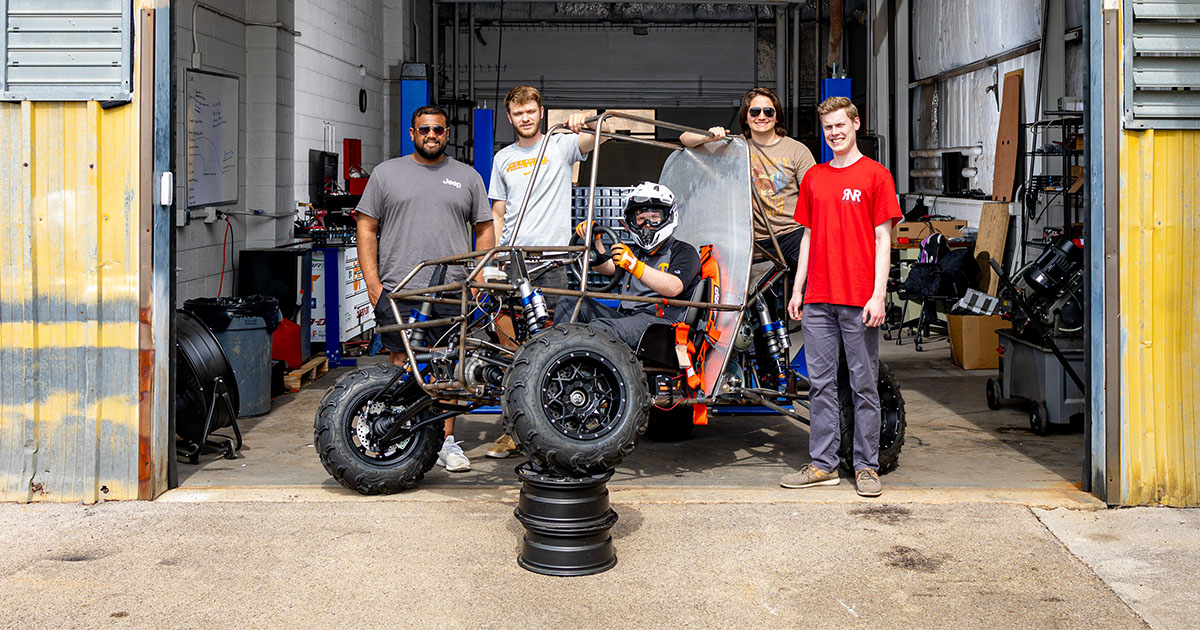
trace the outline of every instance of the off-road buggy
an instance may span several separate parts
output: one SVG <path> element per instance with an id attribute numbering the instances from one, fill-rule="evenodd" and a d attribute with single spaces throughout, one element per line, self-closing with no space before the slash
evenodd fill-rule
<path id="1" fill-rule="evenodd" d="M 314 422 L 314 443 L 325 469 L 344 486 L 364 494 L 392 493 L 414 486 L 435 463 L 446 418 L 499 406 L 504 429 L 537 467 L 565 476 L 583 476 L 615 468 L 648 430 L 652 438 L 681 439 L 707 420 L 707 412 L 753 405 L 806 421 L 808 383 L 802 353 L 789 362 L 789 336 L 779 292 L 785 290 L 786 270 L 778 245 L 759 249 L 752 240 L 749 146 L 740 137 L 684 150 L 679 144 L 596 131 L 597 135 L 672 149 L 657 180 L 674 191 L 681 216 L 675 237 L 701 248 L 705 271 L 693 294 L 670 300 L 630 297 L 607 292 L 621 279 L 589 273 L 602 260 L 590 244 L 593 233 L 562 247 L 504 246 L 427 261 L 413 270 L 387 298 L 399 323 L 378 331 L 401 331 L 409 360 L 406 369 L 380 363 L 346 373 L 325 393 Z M 551 321 L 547 301 L 561 295 L 664 303 L 688 308 L 683 325 L 652 324 L 635 350 L 606 331 L 572 321 Z M 905 431 L 904 402 L 887 365 L 880 364 L 879 385 L 883 422 L 880 440 L 880 470 L 885 473 L 896 466 Z M 853 435 L 853 406 L 844 366 L 841 377 L 842 461 L 848 465 Z M 601 145 L 593 153 L 586 219 L 611 246 L 618 233 L 593 221 Z M 547 270 L 566 266 L 579 283 L 578 291 L 539 286 L 536 279 Z M 592 120 L 598 130 L 606 117 L 620 117 L 678 131 L 705 131 L 630 115 L 605 113 Z M 408 283 L 423 267 L 434 267 L 432 285 L 410 288 Z M 515 342 L 500 343 L 503 318 L 511 318 Z M 399 299 L 423 304 L 411 313 L 399 313 Z M 451 314 L 434 318 L 434 304 L 452 304 Z M 527 209 L 527 197 L 517 217 L 517 231 Z M 531 177 L 536 180 L 541 162 L 540 152 Z M 429 331 L 448 330 L 436 339 Z"/>

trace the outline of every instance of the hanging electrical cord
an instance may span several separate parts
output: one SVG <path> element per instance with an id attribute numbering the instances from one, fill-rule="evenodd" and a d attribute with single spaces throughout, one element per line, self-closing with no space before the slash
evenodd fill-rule
<path id="1" fill-rule="evenodd" d="M 221 297 L 223 292 L 223 284 L 225 272 L 225 266 L 226 258 L 225 254 L 227 241 L 231 230 L 231 225 L 227 217 L 225 218 L 226 226 L 223 237 L 222 248 L 222 266 L 220 274 L 219 285 L 217 297 Z"/>
<path id="2" fill-rule="evenodd" d="M 228 213 L 220 213 L 226 224 L 222 245 L 222 266 L 221 270 L 217 297 L 221 297 L 223 292 L 223 284 L 226 266 L 226 244 L 232 239 L 232 243 L 229 243 L 229 254 L 228 259 L 231 278 L 231 296 L 233 292 L 232 286 L 235 286 L 235 272 L 234 257 L 236 250 L 236 234 L 233 229 Z"/>
<path id="3" fill-rule="evenodd" d="M 229 262 L 231 281 L 231 297 L 234 293 L 236 284 L 236 268 L 235 264 L 236 242 L 236 232 L 232 226 L 229 215 L 226 213 L 224 217 L 230 234 Z M 223 258 L 223 268 L 224 266 L 224 256 Z"/>

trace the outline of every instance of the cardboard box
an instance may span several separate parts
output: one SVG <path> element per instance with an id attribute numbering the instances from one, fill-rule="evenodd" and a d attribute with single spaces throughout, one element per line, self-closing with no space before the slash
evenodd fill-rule
<path id="1" fill-rule="evenodd" d="M 1009 329 L 1013 325 L 999 316 L 957 315 L 952 314 L 947 316 L 952 358 L 954 364 L 965 369 L 997 369 L 999 364 L 997 349 L 999 345 L 996 329 Z"/>
<path id="2" fill-rule="evenodd" d="M 942 221 L 938 220 L 927 221 L 903 222 L 896 225 L 893 234 L 893 244 L 899 237 L 907 238 L 912 242 L 918 242 L 934 233 L 939 233 L 948 238 L 962 237 L 961 229 L 967 225 L 967 221 L 957 220 Z"/>

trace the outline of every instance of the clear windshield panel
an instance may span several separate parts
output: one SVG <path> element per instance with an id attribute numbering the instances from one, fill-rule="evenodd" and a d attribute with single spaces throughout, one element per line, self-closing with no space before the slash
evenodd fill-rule
<path id="1" fill-rule="evenodd" d="M 674 235 L 698 248 L 706 244 L 713 244 L 713 256 L 720 269 L 720 303 L 741 306 L 745 303 L 752 258 L 751 189 L 748 145 L 739 137 L 734 137 L 731 141 L 706 143 L 696 148 L 675 152 L 666 160 L 659 180 L 674 192 L 680 212 L 680 221 Z M 717 380 L 724 370 L 740 319 L 740 311 L 720 311 L 717 318 L 719 337 L 716 346 L 708 351 L 703 369 L 705 394 L 712 397 Z"/>

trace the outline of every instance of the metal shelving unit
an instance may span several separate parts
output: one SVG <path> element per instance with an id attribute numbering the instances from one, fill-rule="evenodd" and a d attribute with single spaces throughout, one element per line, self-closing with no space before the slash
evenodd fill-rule
<path id="1" fill-rule="evenodd" d="M 1083 112 L 1075 111 L 1048 111 L 1046 118 L 1021 125 L 1032 132 L 1034 148 L 1023 152 L 1027 160 L 1029 176 L 1024 184 L 1021 198 L 1023 227 L 1022 260 L 1026 259 L 1025 248 L 1030 245 L 1041 248 L 1049 246 L 1055 239 L 1046 237 L 1029 238 L 1029 225 L 1041 222 L 1048 229 L 1060 229 L 1062 234 L 1072 234 L 1073 225 L 1083 220 L 1083 188 L 1072 191 L 1072 172 L 1082 166 L 1083 150 L 1073 148 L 1077 138 L 1081 138 L 1084 123 Z M 1061 205 L 1061 223 L 1042 222 L 1046 215 L 1057 204 Z"/>

